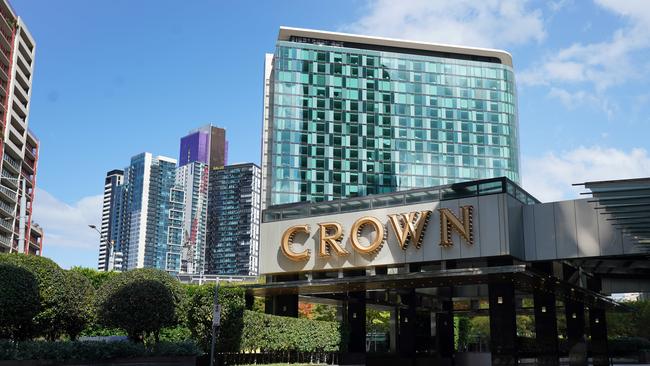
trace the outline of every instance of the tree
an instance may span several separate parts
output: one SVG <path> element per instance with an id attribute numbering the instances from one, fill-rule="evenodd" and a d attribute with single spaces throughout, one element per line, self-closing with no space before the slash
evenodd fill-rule
<path id="1" fill-rule="evenodd" d="M 322 321 L 337 321 L 336 311 L 337 311 L 336 307 L 331 305 L 321 304 L 315 304 L 312 313 L 312 319 Z"/>
<path id="2" fill-rule="evenodd" d="M 239 348 L 243 323 L 243 313 L 245 308 L 244 289 L 236 286 L 219 286 L 219 302 L 221 305 L 221 322 L 218 340 L 220 350 L 225 351 L 237 351 Z M 186 325 L 191 331 L 194 338 L 207 350 L 211 334 L 213 317 L 212 311 L 214 298 L 215 284 L 206 284 L 206 285 L 190 287 L 188 291 L 192 294 L 188 296 L 191 305 L 187 310 Z"/>
<path id="3" fill-rule="evenodd" d="M 390 311 L 382 311 L 371 308 L 366 308 L 366 328 L 368 333 L 390 333 Z M 332 319 L 331 321 L 336 319 Z"/>
<path id="4" fill-rule="evenodd" d="M 78 273 L 82 275 L 87 278 L 95 289 L 99 289 L 107 280 L 119 274 L 119 272 L 111 271 L 99 271 L 94 269 L 75 266 L 70 269 L 70 271 Z"/>
<path id="5" fill-rule="evenodd" d="M 34 275 L 29 271 L 14 264 L 6 263 L 0 263 L 0 338 L 7 338 L 15 340 L 25 340 L 33 331 L 33 318 L 38 314 L 40 307 L 40 301 L 37 281 Z"/>
<path id="6" fill-rule="evenodd" d="M 209 351 L 211 336 L 213 316 L 213 308 L 215 284 L 205 284 L 203 285 L 187 285 L 187 292 L 186 301 L 183 307 L 183 317 L 185 325 L 191 331 L 192 337 L 205 351 Z M 218 350 L 223 351 L 238 351 L 240 346 L 243 323 L 243 317 L 245 306 L 244 289 L 236 286 L 219 286 L 219 302 L 221 306 L 221 324 L 218 341 Z"/>
<path id="7" fill-rule="evenodd" d="M 40 311 L 34 318 L 35 325 L 31 337 L 41 335 L 51 340 L 55 340 L 61 335 L 63 328 L 63 318 L 66 312 L 64 305 L 67 302 L 66 297 L 67 295 L 65 289 L 60 284 L 64 282 L 64 274 L 62 269 L 54 262 L 47 258 L 36 256 L 13 253 L 14 254 L 0 254 L 0 263 L 9 263 L 23 268 L 31 272 L 37 280 L 39 293 L 40 307 Z"/>
<path id="8" fill-rule="evenodd" d="M 180 308 L 184 295 L 179 282 L 170 275 L 163 271 L 154 269 L 138 269 L 121 273 L 107 280 L 100 289 L 96 298 L 96 304 L 99 323 L 105 326 L 123 329 L 133 341 L 141 342 L 151 335 L 157 343 L 162 328 L 177 325 Z"/>
<path id="9" fill-rule="evenodd" d="M 299 302 L 298 305 L 298 309 L 299 317 L 303 318 L 312 319 L 314 315 L 313 313 L 314 305 L 314 304 L 306 302 Z"/>
<path id="10" fill-rule="evenodd" d="M 95 291 L 90 282 L 86 277 L 79 273 L 74 271 L 65 271 L 62 283 L 59 285 L 63 287 L 66 294 L 64 304 L 59 304 L 64 307 L 65 311 L 62 315 L 62 327 L 65 332 L 72 340 L 76 340 L 78 336 L 92 321 L 94 314 L 94 302 Z"/>

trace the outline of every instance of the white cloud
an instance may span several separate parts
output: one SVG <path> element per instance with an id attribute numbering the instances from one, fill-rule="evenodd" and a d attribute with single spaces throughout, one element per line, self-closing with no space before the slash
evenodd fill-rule
<path id="1" fill-rule="evenodd" d="M 562 88 L 552 87 L 547 95 L 551 98 L 558 99 L 566 108 L 571 110 L 584 105 L 597 108 L 603 111 L 607 115 L 608 119 L 612 118 L 618 108 L 617 105 L 602 96 L 582 90 L 571 92 Z"/>
<path id="2" fill-rule="evenodd" d="M 34 206 L 33 220 L 41 225 L 44 231 L 43 255 L 51 258 L 64 267 L 79 265 L 95 267 L 96 263 L 91 262 L 91 258 L 96 262 L 99 246 L 99 234 L 87 226 L 91 224 L 100 225 L 101 221 L 102 201 L 103 199 L 101 195 L 85 197 L 71 205 L 61 201 L 43 189 L 37 188 Z"/>
<path id="3" fill-rule="evenodd" d="M 575 183 L 582 183 L 589 181 L 646 177 L 650 176 L 650 156 L 645 149 L 637 148 L 627 151 L 611 148 L 596 147 L 580 147 L 576 149 L 557 153 L 551 151 L 540 157 L 523 158 L 523 188 L 543 202 L 562 200 L 577 197 L 580 192 L 584 191 L 584 187 L 571 187 Z"/>
<path id="4" fill-rule="evenodd" d="M 612 86 L 621 84 L 639 76 L 639 72 L 643 68 L 634 57 L 635 53 L 650 48 L 650 3 L 644 0 L 633 1 L 611 0 L 595 0 L 599 6 L 622 17 L 626 25 L 615 31 L 607 40 L 591 43 L 575 43 L 570 46 L 555 52 L 538 64 L 518 74 L 518 81 L 524 85 L 542 85 L 575 84 L 581 83 L 591 85 L 599 94 Z"/>
<path id="5" fill-rule="evenodd" d="M 406 1 L 379 0 L 368 3 L 367 14 L 354 23 L 345 26 L 342 30 L 355 33 L 441 43 L 483 47 L 502 47 L 536 41 L 542 41 L 546 36 L 541 9 L 528 10 L 527 1 L 511 0 L 500 1 L 496 0 L 459 0 L 455 1 L 435 0 L 412 0 Z"/>

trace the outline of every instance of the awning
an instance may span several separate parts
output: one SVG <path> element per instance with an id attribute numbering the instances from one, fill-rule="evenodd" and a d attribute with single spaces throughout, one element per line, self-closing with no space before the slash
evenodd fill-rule
<path id="1" fill-rule="evenodd" d="M 607 216 L 607 220 L 642 247 L 646 247 L 650 252 L 650 178 L 631 179 L 587 182 L 573 185 L 578 186 L 583 186 L 591 192 L 581 193 L 594 197 L 589 201 L 597 204 L 596 209 L 602 214 Z"/>
<path id="2" fill-rule="evenodd" d="M 306 295 L 330 294 L 372 290 L 392 289 L 427 288 L 482 284 L 487 284 L 494 281 L 499 282 L 506 281 L 514 283 L 516 288 L 528 292 L 538 290 L 555 294 L 558 299 L 569 299 L 583 303 L 588 306 L 611 309 L 622 306 L 612 299 L 590 290 L 570 284 L 548 275 L 532 270 L 524 265 L 510 265 L 497 267 L 465 268 L 370 276 L 360 276 L 311 280 L 301 280 L 277 282 L 245 286 L 249 294 L 255 296 L 266 296 L 291 294 Z"/>

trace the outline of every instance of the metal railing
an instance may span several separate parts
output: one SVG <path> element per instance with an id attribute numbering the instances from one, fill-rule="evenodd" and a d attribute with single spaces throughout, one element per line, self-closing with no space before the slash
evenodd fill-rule
<path id="1" fill-rule="evenodd" d="M 0 244 L 3 244 L 7 246 L 11 246 L 11 238 L 9 236 L 0 234 Z"/>
<path id="2" fill-rule="evenodd" d="M 423 188 L 385 194 L 370 195 L 361 197 L 314 203 L 296 203 L 272 206 L 263 211 L 263 222 L 268 222 L 298 218 L 364 210 L 378 208 L 399 206 L 424 202 L 433 202 L 505 193 L 526 205 L 540 202 L 510 180 L 504 177 L 489 179 L 458 183 L 428 188 Z"/>
<path id="3" fill-rule="evenodd" d="M 17 198 L 17 193 L 14 191 L 4 186 L 0 185 L 0 192 L 1 192 L 15 201 Z"/>
<path id="4" fill-rule="evenodd" d="M 15 159 L 8 155 L 9 154 L 4 153 L 3 158 L 3 160 L 13 167 L 18 171 L 20 171 L 20 164 Z"/>
<path id="5" fill-rule="evenodd" d="M 2 201 L 0 201 L 0 209 L 5 211 L 6 214 L 13 215 L 14 214 L 14 210 L 13 207 Z"/>
<path id="6" fill-rule="evenodd" d="M 11 221 L 8 220 L 3 218 L 4 219 L 0 219 L 0 226 L 1 226 L 10 231 L 12 231 L 13 227 L 12 229 Z"/>

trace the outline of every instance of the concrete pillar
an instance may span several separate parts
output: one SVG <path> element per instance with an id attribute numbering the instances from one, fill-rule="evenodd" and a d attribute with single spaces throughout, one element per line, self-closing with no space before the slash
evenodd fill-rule
<path id="1" fill-rule="evenodd" d="M 512 282 L 501 282 L 497 279 L 491 279 L 488 285 L 489 297 L 490 335 L 492 362 L 492 366 L 513 366 L 518 364 L 516 326 L 515 288 Z"/>
<path id="2" fill-rule="evenodd" d="M 589 312 L 589 317 L 591 341 L 591 346 L 593 362 L 594 366 L 609 366 L 609 357 L 607 339 L 606 310 L 602 309 L 591 308 Z"/>
<path id="3" fill-rule="evenodd" d="M 246 293 L 245 296 L 245 306 L 247 310 L 253 310 L 254 306 L 254 296 L 248 293 Z"/>
<path id="4" fill-rule="evenodd" d="M 398 343 L 399 345 L 398 349 L 400 354 L 404 356 L 410 356 L 415 354 L 415 348 L 416 338 L 415 333 L 416 329 L 415 325 L 416 321 L 416 298 L 414 290 L 411 290 L 407 293 L 401 294 L 401 303 L 406 307 L 400 307 L 399 312 L 399 339 Z"/>
<path id="5" fill-rule="evenodd" d="M 399 307 L 394 307 L 390 313 L 390 323 L 389 321 L 390 329 L 390 353 L 397 353 L 398 349 L 398 344 L 399 322 L 398 317 L 399 311 Z"/>
<path id="6" fill-rule="evenodd" d="M 558 334 L 557 327 L 557 316 L 555 294 L 551 292 L 547 292 L 542 290 L 535 290 L 533 294 L 534 300 L 535 329 L 536 333 L 536 342 L 540 352 L 537 356 L 537 365 L 542 366 L 559 366 Z"/>
<path id="7" fill-rule="evenodd" d="M 346 315 L 347 324 L 349 328 L 348 347 L 348 352 L 353 353 L 365 353 L 366 349 L 365 345 L 366 343 L 366 294 L 364 290 L 360 292 L 353 292 L 348 294 Z"/>
<path id="8" fill-rule="evenodd" d="M 567 331 L 567 340 L 569 352 L 569 362 L 570 366 L 587 366 L 587 347 L 585 339 L 585 328 L 584 305 L 585 304 L 569 299 L 565 301 L 565 311 Z"/>
<path id="9" fill-rule="evenodd" d="M 438 354 L 443 358 L 453 358 L 454 354 L 454 333 L 453 310 L 453 302 L 450 300 L 444 300 L 442 303 L 442 311 L 437 313 L 436 314 L 436 337 Z"/>

